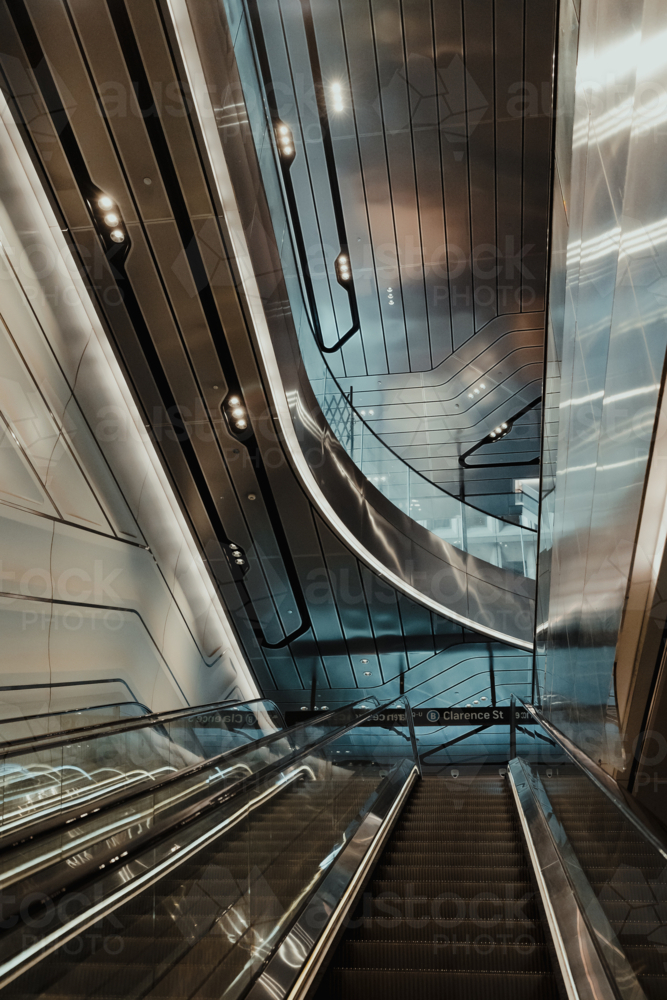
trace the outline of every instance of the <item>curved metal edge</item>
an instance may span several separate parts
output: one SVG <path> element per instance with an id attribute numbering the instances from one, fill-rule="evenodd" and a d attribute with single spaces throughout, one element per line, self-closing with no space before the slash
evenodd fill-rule
<path id="1" fill-rule="evenodd" d="M 418 775 L 417 766 L 406 759 L 396 766 L 394 774 L 387 776 L 375 801 L 345 849 L 340 854 L 254 985 L 246 995 L 245 1000 L 301 1000 L 305 997 L 330 949 L 336 942 L 337 936 L 367 877 L 388 838 Z M 398 781 L 400 786 L 397 792 L 395 786 Z"/>
<path id="2" fill-rule="evenodd" d="M 274 416 L 296 477 L 312 503 L 348 548 L 388 584 L 430 610 L 488 637 L 531 652 L 534 642 L 526 637 L 532 629 L 532 617 L 534 582 L 498 569 L 456 549 L 412 521 L 410 528 L 418 538 L 416 543 L 406 537 L 402 543 L 392 518 L 387 517 L 388 501 L 364 479 L 363 489 L 355 489 L 340 509 L 356 522 L 363 521 L 365 539 L 374 549 L 363 544 L 321 488 L 321 482 L 308 462 L 294 425 L 274 343 L 270 332 L 232 179 L 219 139 L 215 117 L 187 7 L 183 0 L 167 0 L 171 21 L 180 49 L 195 111 L 214 178 L 256 341 Z M 459 610 L 445 605 L 416 586 L 417 579 L 434 579 L 445 570 L 457 584 L 470 575 L 474 581 L 472 594 L 465 588 L 456 590 Z M 338 482 L 346 478 L 353 487 L 357 469 L 342 448 L 335 448 L 328 469 Z M 505 631 L 507 621 L 517 624 L 526 621 L 518 636 Z M 500 602 L 501 628 L 493 626 L 494 605 Z M 410 581 L 401 575 L 411 562 L 413 568 Z M 391 565 L 390 569 L 377 553 L 386 553 Z M 389 552 L 384 536 L 386 528 L 392 544 Z M 475 620 L 475 610 L 483 620 Z M 402 513 L 391 504 L 397 515 Z M 365 493 L 373 498 L 371 505 Z"/>
<path id="3" fill-rule="evenodd" d="M 533 705 L 524 702 L 518 698 L 529 713 L 542 728 L 584 773 L 595 786 L 622 812 L 624 816 L 667 862 L 667 838 L 665 832 L 655 819 L 631 796 L 623 791 L 615 780 L 538 711 Z"/>
<path id="4" fill-rule="evenodd" d="M 645 995 L 617 940 L 613 931 L 557 819 L 539 778 L 523 760 L 514 757 L 508 764 L 508 775 L 531 863 L 546 915 L 569 1000 L 646 1000 Z"/>

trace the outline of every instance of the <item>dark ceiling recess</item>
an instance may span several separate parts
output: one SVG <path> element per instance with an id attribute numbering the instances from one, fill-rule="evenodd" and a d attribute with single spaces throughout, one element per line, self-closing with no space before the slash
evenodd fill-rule
<path id="1" fill-rule="evenodd" d="M 267 99 L 271 113 L 297 251 L 310 313 L 313 334 L 321 351 L 330 354 L 338 352 L 361 328 L 353 275 L 349 274 L 341 281 L 340 263 L 343 258 L 349 269 L 350 258 L 347 233 L 330 129 L 326 102 L 310 4 L 309 0 L 300 0 L 303 13 L 303 22 L 306 34 L 310 66 L 314 86 L 331 199 L 334 212 L 338 243 L 340 248 L 334 264 L 337 279 L 348 295 L 350 313 L 352 322 L 350 328 L 331 345 L 325 344 L 317 300 L 313 286 L 310 261 L 299 216 L 299 210 L 290 171 L 297 153 L 292 130 L 279 116 L 270 71 L 263 29 L 257 6 L 257 0 L 247 0 Z"/>
<path id="2" fill-rule="evenodd" d="M 471 465 L 467 461 L 469 457 L 486 445 L 496 445 L 512 431 L 514 422 L 518 420 L 525 414 L 541 403 L 542 397 L 540 396 L 521 410 L 509 417 L 491 431 L 480 441 L 459 457 L 459 464 L 465 468 L 503 468 L 509 465 L 514 467 L 531 466 L 537 466 L 541 463 L 539 455 L 530 459 L 522 460 L 514 458 L 503 462 L 478 462 Z"/>

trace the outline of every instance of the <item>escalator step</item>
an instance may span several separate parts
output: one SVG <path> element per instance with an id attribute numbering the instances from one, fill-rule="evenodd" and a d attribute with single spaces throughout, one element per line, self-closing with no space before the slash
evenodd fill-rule
<path id="1" fill-rule="evenodd" d="M 489 858 L 483 858 L 478 865 L 470 866 L 453 864 L 433 865 L 424 864 L 402 865 L 394 862 L 380 863 L 375 870 L 375 877 L 381 881 L 439 881 L 452 879 L 461 882 L 474 882 L 482 880 L 488 884 L 496 879 L 505 883 L 524 882 L 528 880 L 528 874 L 524 863 L 510 866 L 489 864 Z"/>
<path id="2" fill-rule="evenodd" d="M 317 994 L 318 1000 L 423 1000 L 482 1000 L 491 996 L 495 1000 L 558 1000 L 558 993 L 552 974 L 536 973 L 510 974 L 467 972 L 408 971 L 361 970 L 337 968 L 331 969 Z"/>
<path id="3" fill-rule="evenodd" d="M 413 858 L 418 863 L 423 862 L 430 865 L 437 864 L 446 864 L 449 858 L 452 864 L 463 864 L 470 863 L 470 859 L 477 863 L 478 858 L 490 858 L 492 863 L 502 866 L 525 862 L 525 857 L 517 844 L 512 849 L 502 850 L 500 845 L 493 843 L 472 847 L 463 843 L 449 844 L 432 844 L 424 842 L 401 841 L 394 843 L 393 839 L 383 856 L 402 864 Z"/>
<path id="4" fill-rule="evenodd" d="M 343 941 L 335 956 L 334 967 L 364 969 L 400 970 L 465 971 L 473 968 L 477 972 L 489 971 L 502 972 L 550 972 L 550 965 L 546 945 L 530 941 L 517 945 L 491 941 L 487 935 L 477 935 L 467 939 L 453 932 L 449 934 L 435 934 L 431 943 L 395 941 L 374 942 L 350 940 Z"/>
<path id="5" fill-rule="evenodd" d="M 399 880 L 393 881 L 383 879 L 373 880 L 372 885 L 375 895 L 386 894 L 388 898 L 392 894 L 397 898 L 405 898 L 411 896 L 432 899 L 436 897 L 454 894 L 464 898 L 470 898 L 474 896 L 481 898 L 493 891 L 493 883 L 479 879 L 464 881 L 454 878 L 449 879 L 441 877 L 430 881 L 416 880 L 407 884 Z M 533 892 L 531 882 L 528 879 L 502 883 L 503 893 L 503 902 L 513 902 L 521 898 L 532 898 Z"/>
<path id="6" fill-rule="evenodd" d="M 500 944 L 521 944 L 527 942 L 545 943 L 545 938 L 541 923 L 535 919 L 499 919 L 497 915 L 487 920 L 455 917 L 451 920 L 434 920 L 431 916 L 390 918 L 386 917 L 372 917 L 362 913 L 355 916 L 348 924 L 348 935 L 350 940 L 369 941 L 392 941 L 397 940 L 430 942 L 441 941 L 455 937 L 462 941 L 493 942 Z"/>
<path id="7" fill-rule="evenodd" d="M 399 898 L 397 893 L 390 892 L 365 899 L 365 912 L 371 917 L 389 921 L 425 918 L 434 920 L 445 929 L 463 918 L 484 921 L 491 921 L 501 919 L 533 919 L 538 917 L 537 901 L 531 897 L 515 900 L 509 900 L 502 898 L 478 898 L 474 895 L 466 899 L 455 893 L 445 893 L 442 898 L 426 895 L 421 898 L 410 896 L 406 899 Z M 484 895 L 494 897 L 493 888 L 486 883 Z"/>

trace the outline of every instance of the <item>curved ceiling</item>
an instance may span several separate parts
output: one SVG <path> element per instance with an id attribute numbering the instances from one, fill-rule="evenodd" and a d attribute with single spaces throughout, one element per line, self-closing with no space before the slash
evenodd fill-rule
<path id="1" fill-rule="evenodd" d="M 494 460 L 508 463 L 505 470 L 463 471 L 457 459 L 499 424 L 541 397 L 547 238 L 550 186 L 555 4 L 552 0 L 363 0 L 246 0 L 268 101 L 294 138 L 294 153 L 289 172 L 304 250 L 325 344 L 334 345 L 350 326 L 350 303 L 334 266 L 340 250 L 348 252 L 361 329 L 327 360 L 340 384 L 380 437 L 413 467 L 443 487 L 485 503 L 488 494 L 510 494 L 514 480 L 539 453 L 539 409 L 523 421 L 522 434 L 514 433 L 494 447 Z M 473 395 L 482 381 L 487 391 Z"/>
<path id="2" fill-rule="evenodd" d="M 226 220 L 198 123 L 190 111 L 183 68 L 167 5 L 157 1 L 130 5 L 121 0 L 59 0 L 46 6 L 38 0 L 9 0 L 0 7 L 0 29 L 3 37 L 2 84 L 123 369 L 263 692 L 272 692 L 284 704 L 293 691 L 328 690 L 330 701 L 353 688 L 361 693 L 387 683 L 397 694 L 411 670 L 454 642 L 480 642 L 480 634 L 435 613 L 392 586 L 330 528 L 292 469 L 292 460 L 277 429 L 272 400 L 257 347 Z M 262 306 L 286 313 L 287 298 L 271 244 L 272 238 L 259 215 L 253 233 L 252 208 L 260 202 L 257 171 L 243 178 L 248 187 L 249 232 L 266 251 L 267 280 L 273 290 Z M 118 208 L 128 240 L 120 252 L 105 243 L 90 203 L 104 191 Z M 237 394 L 252 422 L 248 434 L 239 435 L 230 421 L 227 404 Z M 508 621 L 508 630 L 519 627 L 526 647 L 532 624 L 529 607 L 522 623 Z M 241 130 L 239 141 L 250 159 L 255 155 L 249 130 Z M 227 35 L 220 43 L 219 59 L 234 61 Z M 483 624 L 487 611 L 481 594 L 478 610 Z M 486 604 L 491 605 L 494 581 L 486 586 Z M 433 676 L 433 697 L 440 693 L 437 671 Z"/>

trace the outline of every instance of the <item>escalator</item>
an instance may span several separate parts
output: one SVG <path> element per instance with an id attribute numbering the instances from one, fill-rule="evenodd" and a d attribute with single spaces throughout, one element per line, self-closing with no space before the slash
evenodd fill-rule
<path id="1" fill-rule="evenodd" d="M 461 779 L 425 777 L 413 791 L 315 995 L 315 1000 L 371 1000 L 394 1000 L 486 997 L 501 1000 L 557 1000 L 558 991 L 548 946 L 549 934 L 542 925 L 515 809 L 506 779 L 497 775 Z"/>
<path id="2" fill-rule="evenodd" d="M 446 996 L 456 1000 L 664 1000 L 667 996 L 667 845 L 634 814 L 630 805 L 581 758 L 558 766 L 539 763 L 537 743 L 552 742 L 565 761 L 568 749 L 550 727 L 535 742 L 535 760 L 514 756 L 505 767 L 453 768 L 449 776 L 422 776 L 410 706 L 404 698 L 383 707 L 365 701 L 279 729 L 171 779 L 163 795 L 132 794 L 65 829 L 27 846 L 29 877 L 7 882 L 11 853 L 1 849 L 3 918 L 0 924 L 0 990 L 19 1000 L 62 1000 L 87 996 L 101 1000 L 335 1000 L 431 1000 Z M 48 845 L 53 855 L 41 863 L 37 856 Z"/>
<path id="3" fill-rule="evenodd" d="M 35 966 L 12 993 L 14 998 L 58 997 L 218 997 L 242 974 L 246 965 L 258 965 L 268 954 L 265 945 L 280 915 L 307 889 L 329 843 L 331 827 L 326 786 L 301 779 L 259 811 L 237 832 L 211 845 L 115 912 L 111 933 L 83 936 L 81 946 L 63 947 L 50 962 Z M 346 822 L 353 818 L 367 792 L 367 783 L 358 780 L 341 784 L 336 797 L 345 797 L 340 809 Z M 253 851 L 253 863 L 249 878 L 248 854 Z"/>

